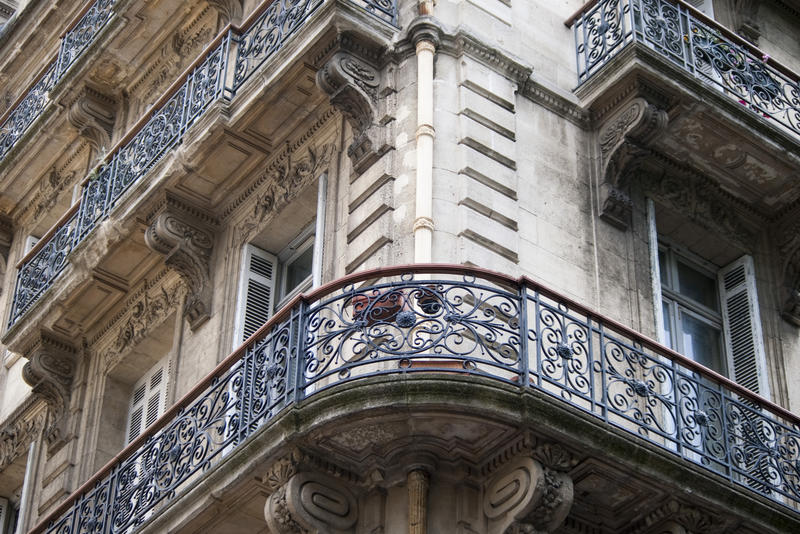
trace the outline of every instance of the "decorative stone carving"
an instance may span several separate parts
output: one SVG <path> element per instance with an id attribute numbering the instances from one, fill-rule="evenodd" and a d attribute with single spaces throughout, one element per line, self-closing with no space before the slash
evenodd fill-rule
<path id="1" fill-rule="evenodd" d="M 787 296 L 782 308 L 782 318 L 794 326 L 800 326 L 800 223 L 797 223 L 797 213 L 788 213 L 785 219 L 789 222 L 783 224 L 782 228 L 777 229 L 778 239 L 778 249 L 783 262 L 782 271 L 784 290 Z"/>
<path id="2" fill-rule="evenodd" d="M 379 126 L 374 123 L 378 113 L 377 109 L 378 89 L 380 82 L 380 74 L 377 69 L 362 59 L 347 52 L 340 51 L 334 54 L 317 73 L 317 85 L 329 95 L 331 104 L 342 113 L 353 129 L 353 141 L 347 151 L 356 173 L 361 174 L 389 149 L 381 140 Z"/>
<path id="3" fill-rule="evenodd" d="M 252 210 L 247 217 L 236 225 L 234 232 L 237 245 L 241 245 L 247 242 L 259 228 L 293 200 L 297 194 L 314 181 L 322 170 L 326 168 L 331 161 L 336 150 L 334 144 L 325 144 L 318 147 L 309 147 L 306 152 L 297 155 L 289 154 L 284 158 L 274 162 L 258 181 L 267 183 L 265 190 L 259 193 Z"/>
<path id="4" fill-rule="evenodd" d="M 488 534 L 550 533 L 559 527 L 566 517 L 573 502 L 573 486 L 571 478 L 566 474 L 544 466 L 539 462 L 530 457 L 522 456 L 508 463 L 489 480 L 484 487 L 483 509 L 488 521 Z"/>
<path id="5" fill-rule="evenodd" d="M 339 480 L 321 473 L 299 473 L 293 475 L 269 497 L 265 506 L 265 518 L 271 534 L 335 534 L 354 533 L 358 515 L 358 506 L 355 496 Z"/>
<path id="6" fill-rule="evenodd" d="M 19 457 L 26 453 L 30 444 L 44 428 L 47 411 L 39 410 L 32 413 L 32 402 L 25 402 L 6 420 L 10 421 L 0 430 L 0 472 Z"/>
<path id="7" fill-rule="evenodd" d="M 169 197 L 162 210 L 156 215 L 145 233 L 145 243 L 153 250 L 165 256 L 165 265 L 176 270 L 187 286 L 188 291 L 183 312 L 193 331 L 210 318 L 212 292 L 210 263 L 214 241 L 214 236 L 210 228 L 181 205 L 179 200 Z"/>
<path id="8" fill-rule="evenodd" d="M 219 16 L 223 22 L 223 24 L 239 21 L 243 10 L 243 0 L 208 0 L 208 4 L 218 12 Z"/>
<path id="9" fill-rule="evenodd" d="M 162 286 L 156 291 L 152 293 L 145 291 L 139 300 L 131 304 L 128 308 L 130 314 L 125 321 L 119 328 L 116 336 L 111 347 L 103 352 L 105 361 L 105 370 L 109 370 L 117 364 L 124 353 L 144 339 L 175 310 L 180 294 L 180 285 Z"/>
<path id="10" fill-rule="evenodd" d="M 100 156 L 111 147 L 111 142 L 117 107 L 115 99 L 90 86 L 85 86 L 78 94 L 68 110 L 68 120 L 90 144 Z"/>
<path id="11" fill-rule="evenodd" d="M 660 109 L 640 96 L 631 100 L 624 108 L 614 115 L 599 129 L 598 141 L 600 150 L 603 181 L 600 188 L 601 199 L 600 216 L 609 223 L 624 230 L 629 226 L 631 210 L 630 199 L 619 187 L 624 176 L 633 172 L 637 163 L 645 156 L 651 154 L 648 145 L 666 128 L 668 119 L 666 111 Z"/>
<path id="12" fill-rule="evenodd" d="M 35 340 L 23 353 L 29 360 L 25 365 L 22 372 L 23 379 L 32 387 L 33 395 L 44 400 L 48 406 L 49 413 L 45 431 L 46 437 L 51 444 L 66 436 L 66 425 L 73 377 L 77 365 L 76 360 L 76 349 L 68 342 L 55 336 L 48 332 L 41 331 Z"/>
<path id="13" fill-rule="evenodd" d="M 10 219 L 4 215 L 0 215 L 0 256 L 3 262 L 0 266 L 2 273 L 6 273 L 7 267 L 8 256 L 13 236 L 13 227 Z M 0 295 L 2 292 L 2 288 L 0 288 Z"/>
<path id="14" fill-rule="evenodd" d="M 756 0 L 732 0 L 731 4 L 730 14 L 733 19 L 733 27 L 738 34 L 751 43 L 757 46 L 760 35 L 760 28 L 758 22 L 758 11 L 760 2 Z"/>
<path id="15" fill-rule="evenodd" d="M 720 517 L 713 515 L 698 508 L 690 506 L 673 499 L 668 501 L 648 514 L 640 523 L 630 530 L 630 534 L 720 534 L 726 530 L 726 522 Z"/>

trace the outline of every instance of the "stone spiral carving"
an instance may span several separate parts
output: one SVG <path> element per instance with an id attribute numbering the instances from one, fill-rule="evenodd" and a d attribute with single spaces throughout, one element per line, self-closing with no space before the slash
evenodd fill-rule
<path id="1" fill-rule="evenodd" d="M 270 496 L 265 506 L 265 518 L 271 534 L 335 534 L 354 533 L 358 515 L 358 506 L 355 497 L 341 482 L 336 479 L 320 473 L 300 473 L 292 476 Z"/>

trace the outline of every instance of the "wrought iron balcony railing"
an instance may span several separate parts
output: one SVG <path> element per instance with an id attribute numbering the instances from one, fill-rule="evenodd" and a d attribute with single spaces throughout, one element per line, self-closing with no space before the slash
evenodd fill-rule
<path id="1" fill-rule="evenodd" d="M 516 279 L 488 271 L 448 265 L 419 265 L 380 269 L 352 275 L 295 298 L 178 403 L 32 531 L 64 534 L 81 532 L 130 533 L 188 485 L 260 431 L 284 409 L 343 383 L 380 375 L 402 375 L 435 371 L 485 377 L 522 390 L 536 390 L 634 436 L 745 488 L 796 509 L 800 501 L 800 419 L 721 376 L 615 322 L 528 279 Z"/>
<path id="2" fill-rule="evenodd" d="M 623 49 L 633 43 L 641 43 L 697 78 L 717 88 L 762 118 L 772 120 L 794 136 L 800 136 L 800 77 L 739 37 L 718 25 L 694 9 L 678 0 L 601 0 L 591 3 L 567 22 L 574 29 L 579 84 L 583 84 L 598 72 Z"/>
<path id="3" fill-rule="evenodd" d="M 102 164 L 89 175 L 83 185 L 80 203 L 70 211 L 75 213 L 57 223 L 17 265 L 18 275 L 8 326 L 14 325 L 52 284 L 68 263 L 68 255 L 111 211 L 132 185 L 142 179 L 167 151 L 181 143 L 186 132 L 213 103 L 221 99 L 232 100 L 241 86 L 277 51 L 281 49 L 288 38 L 323 4 L 335 0 L 269 0 L 240 28 L 229 27 L 222 31 L 194 63 L 153 107 L 109 153 Z M 391 24 L 396 23 L 395 0 L 347 0 Z"/>
<path id="4" fill-rule="evenodd" d="M 0 162 L 4 159 L 36 119 L 41 116 L 50 100 L 50 92 L 64 76 L 67 71 L 97 37 L 113 16 L 113 8 L 118 0 L 96 0 L 87 5 L 80 17 L 63 36 L 57 56 L 44 70 L 30 89 L 19 98 L 0 119 Z"/>

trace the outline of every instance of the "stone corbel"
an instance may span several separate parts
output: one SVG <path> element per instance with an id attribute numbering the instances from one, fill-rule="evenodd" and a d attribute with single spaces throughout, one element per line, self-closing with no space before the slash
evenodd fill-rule
<path id="1" fill-rule="evenodd" d="M 115 99 L 92 87 L 86 85 L 78 94 L 68 110 L 68 120 L 90 144 L 99 156 L 111 147 L 111 140 L 116 117 L 117 105 Z"/>
<path id="2" fill-rule="evenodd" d="M 353 140 L 347 152 L 356 173 L 361 174 L 383 155 L 389 148 L 383 139 L 381 128 L 375 121 L 378 116 L 378 90 L 381 80 L 379 71 L 372 65 L 348 52 L 341 51 L 334 54 L 317 73 L 317 85 L 329 96 L 331 104 L 340 111 L 352 127 Z"/>
<path id="3" fill-rule="evenodd" d="M 24 353 L 29 360 L 23 368 L 22 374 L 24 381 L 32 387 L 33 395 L 43 399 L 49 408 L 49 412 L 45 429 L 45 437 L 51 445 L 67 436 L 68 411 L 71 395 L 71 387 L 77 364 L 76 359 L 77 351 L 70 343 L 48 332 L 42 331 Z"/>
<path id="4" fill-rule="evenodd" d="M 9 251 L 13 237 L 13 227 L 10 219 L 5 216 L 0 215 L 0 258 L 2 258 L 2 265 L 0 265 L 4 274 L 6 272 Z M 2 290 L 0 287 L 0 293 Z"/>
<path id="5" fill-rule="evenodd" d="M 694 507 L 685 504 L 673 499 L 668 501 L 648 514 L 640 523 L 632 528 L 630 534 L 719 534 L 726 531 L 727 524 L 725 520 L 721 518 Z"/>
<path id="6" fill-rule="evenodd" d="M 183 313 L 193 331 L 210 318 L 212 294 L 210 261 L 213 249 L 214 235 L 210 227 L 188 209 L 184 209 L 180 202 L 170 197 L 160 212 L 152 217 L 152 222 L 145 232 L 145 241 L 148 247 L 165 256 L 165 264 L 176 271 L 188 287 Z"/>
<path id="7" fill-rule="evenodd" d="M 539 448 L 530 455 L 520 456 L 510 461 L 494 474 L 484 486 L 483 510 L 488 520 L 488 534 L 512 534 L 533 533 L 542 534 L 554 532 L 561 525 L 568 514 L 573 502 L 573 482 L 565 470 L 573 464 L 571 460 L 561 448 L 551 449 L 548 445 L 545 449 Z M 554 463 L 547 465 L 551 458 L 555 459 Z"/>
<path id="8" fill-rule="evenodd" d="M 782 318 L 792 325 L 800 327 L 800 224 L 793 223 L 797 214 L 788 214 L 789 222 L 777 231 L 779 238 L 778 247 L 783 263 L 782 274 L 786 297 L 781 312 Z"/>
<path id="9" fill-rule="evenodd" d="M 598 137 L 601 159 L 602 182 L 600 188 L 600 217 L 624 231 L 629 226 L 632 208 L 629 196 L 624 191 L 625 179 L 635 171 L 636 162 L 650 154 L 649 146 L 667 126 L 668 117 L 666 111 L 657 107 L 640 96 L 632 100 L 622 109 L 610 118 L 600 129 Z"/>
<path id="10" fill-rule="evenodd" d="M 282 485 L 278 486 L 267 500 L 264 511 L 268 529 L 273 534 L 337 534 L 354 533 L 358 517 L 358 505 L 355 496 L 340 480 L 321 473 L 293 473 Z"/>

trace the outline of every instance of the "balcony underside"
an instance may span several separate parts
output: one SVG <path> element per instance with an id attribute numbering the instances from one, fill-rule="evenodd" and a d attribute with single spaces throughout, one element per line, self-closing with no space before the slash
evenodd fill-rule
<path id="1" fill-rule="evenodd" d="M 574 482 L 574 502 L 568 516 L 556 533 L 662 532 L 656 528 L 692 508 L 705 522 L 705 532 L 727 531 L 742 534 L 797 531 L 800 519 L 787 510 L 780 510 L 706 471 L 694 469 L 674 456 L 584 416 L 564 403 L 532 390 L 524 392 L 479 378 L 442 374 L 411 374 L 386 378 L 366 379 L 337 387 L 300 404 L 274 419 L 263 431 L 216 466 L 182 497 L 170 502 L 141 532 L 164 532 L 169 524 L 171 532 L 222 534 L 242 532 L 266 532 L 264 505 L 273 490 L 276 461 L 294 456 L 307 470 L 322 472 L 344 482 L 358 500 L 358 528 L 367 531 L 405 531 L 406 472 L 421 465 L 432 474 L 427 524 L 432 531 L 455 532 L 446 526 L 458 524 L 468 532 L 487 532 L 480 499 L 491 466 L 536 449 L 547 449 Z"/>
<path id="2" fill-rule="evenodd" d="M 618 123 L 623 134 L 631 139 L 640 153 L 628 158 L 627 163 L 649 159 L 652 163 L 648 172 L 668 175 L 671 168 L 691 172 L 717 184 L 744 208 L 753 212 L 756 222 L 771 221 L 778 215 L 795 207 L 800 196 L 800 144 L 796 135 L 772 119 L 755 112 L 733 95 L 711 84 L 699 80 L 643 44 L 633 42 L 607 63 L 576 91 L 589 106 L 602 135 Z M 649 131 L 626 132 L 621 124 L 627 107 L 638 97 L 664 117 L 662 123 L 652 125 Z M 607 173 L 624 174 L 630 170 L 620 167 L 606 170 L 605 181 L 620 181 Z"/>

